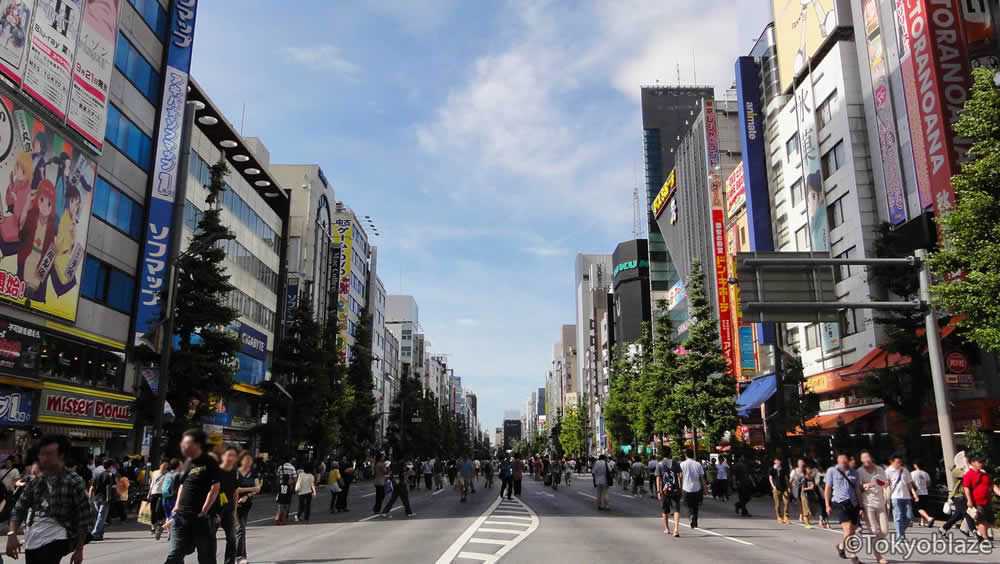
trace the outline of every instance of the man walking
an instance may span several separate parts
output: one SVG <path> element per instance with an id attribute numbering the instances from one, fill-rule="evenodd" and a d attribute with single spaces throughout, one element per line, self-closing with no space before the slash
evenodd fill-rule
<path id="1" fill-rule="evenodd" d="M 645 466 L 640 459 L 636 457 L 630 467 L 632 487 L 632 493 L 633 497 L 637 497 L 643 482 L 643 478 L 642 474 Z"/>
<path id="2" fill-rule="evenodd" d="M 512 499 L 513 491 L 512 466 L 510 458 L 505 458 L 500 462 L 499 475 L 501 482 L 500 497 L 503 498 L 506 489 L 508 501 Z"/>
<path id="3" fill-rule="evenodd" d="M 597 509 L 605 511 L 609 510 L 608 499 L 608 489 L 612 482 L 612 474 L 610 465 L 605 454 L 601 454 L 597 462 L 593 465 L 592 472 L 592 477 L 594 486 L 597 491 L 596 501 L 597 505 Z"/>
<path id="4" fill-rule="evenodd" d="M 989 546 L 988 532 L 994 522 L 994 518 L 991 504 L 994 491 L 997 487 L 993 485 L 989 475 L 984 468 L 985 461 L 982 455 L 974 454 L 969 457 L 970 463 L 970 468 L 963 477 L 962 482 L 963 492 L 966 498 L 969 513 L 976 523 L 977 537 L 984 547 Z"/>
<path id="5" fill-rule="evenodd" d="M 110 458 L 103 461 L 102 467 L 103 471 L 97 475 L 93 482 L 91 489 L 91 497 L 96 508 L 96 517 L 91 536 L 92 541 L 102 541 L 104 536 L 104 531 L 108 521 L 110 505 L 116 483 L 116 476 L 112 470 L 113 466 L 113 462 Z"/>
<path id="6" fill-rule="evenodd" d="M 433 484 L 433 467 L 431 461 L 428 459 L 424 460 L 421 467 L 424 480 L 425 487 L 429 492 L 432 488 Z"/>
<path id="7" fill-rule="evenodd" d="M 728 502 L 729 498 L 729 472 L 730 468 L 725 457 L 721 457 L 719 462 L 716 467 L 716 486 L 720 496 L 724 501 Z"/>
<path id="8" fill-rule="evenodd" d="M 376 515 L 380 513 L 385 494 L 386 469 L 383 453 L 378 453 L 375 457 L 373 464 L 373 480 L 375 492 L 375 498 L 372 513 Z"/>
<path id="9" fill-rule="evenodd" d="M 8 531 L 6 554 L 17 560 L 21 547 L 25 549 L 26 562 L 45 564 L 58 564 L 65 555 L 72 553 L 71 564 L 81 564 L 83 560 L 83 549 L 89 532 L 93 526 L 94 516 L 83 479 L 76 473 L 68 471 L 65 466 L 65 457 L 70 447 L 69 438 L 59 435 L 48 435 L 39 440 L 37 465 L 42 474 L 26 484 L 11 515 Z M 24 545 L 19 542 L 17 532 L 22 525 L 26 527 Z"/>
<path id="10" fill-rule="evenodd" d="M 467 457 L 463 457 L 459 465 L 459 486 L 461 490 L 461 502 L 467 502 L 467 497 L 469 492 L 475 493 L 474 487 L 472 483 L 475 475 L 475 469 L 472 461 Z"/>
<path id="11" fill-rule="evenodd" d="M 788 512 L 789 502 L 789 494 L 788 490 L 789 482 L 789 476 L 780 458 L 775 458 L 772 467 L 769 472 L 769 482 L 771 487 L 776 519 L 780 523 L 789 524 Z"/>
<path id="12" fill-rule="evenodd" d="M 886 507 L 885 491 L 889 481 L 884 470 L 880 466 L 876 465 L 870 452 L 863 450 L 860 454 L 861 466 L 857 470 L 858 477 L 861 489 L 861 501 L 862 511 L 872 535 L 877 539 L 885 538 L 888 527 L 888 517 Z M 882 561 L 883 557 L 879 552 L 875 553 L 876 560 Z"/>
<path id="13" fill-rule="evenodd" d="M 681 473 L 680 465 L 670 457 L 670 447 L 662 447 L 661 452 L 661 459 L 657 464 L 654 472 L 655 490 L 661 503 L 661 513 L 664 525 L 664 534 L 671 534 L 675 537 L 680 537 L 680 500 L 681 490 L 679 482 Z M 673 513 L 674 530 L 670 532 L 669 517 Z"/>
<path id="14" fill-rule="evenodd" d="M 519 496 L 521 495 L 522 482 L 524 470 L 525 470 L 523 461 L 519 458 L 515 458 L 512 464 L 512 478 L 514 493 L 514 495 Z"/>
<path id="15" fill-rule="evenodd" d="M 904 465 L 901 456 L 895 454 L 890 457 L 890 465 L 885 473 L 889 483 L 890 502 L 891 502 L 897 537 L 905 539 L 905 533 L 911 521 L 913 508 L 912 504 L 917 498 L 910 471 Z"/>
<path id="16" fill-rule="evenodd" d="M 931 509 L 928 498 L 931 481 L 931 477 L 922 467 L 922 463 L 914 462 L 912 466 L 911 476 L 916 494 L 918 499 L 915 503 L 916 512 L 920 515 L 923 524 L 932 529 L 936 520 L 929 512 Z"/>
<path id="17" fill-rule="evenodd" d="M 735 509 L 738 514 L 743 517 L 751 517 L 746 505 L 751 501 L 753 485 L 751 477 L 744 457 L 740 456 L 732 469 L 733 477 L 733 484 L 737 494 L 738 500 L 735 505 Z"/>
<path id="18" fill-rule="evenodd" d="M 824 495 L 827 513 L 840 521 L 843 535 L 840 543 L 835 546 L 840 558 L 846 559 L 850 544 L 846 541 L 855 534 L 859 521 L 859 507 L 861 492 L 857 472 L 850 467 L 849 457 L 845 452 L 837 455 L 837 463 L 826 471 Z M 860 562 L 855 553 L 850 558 L 855 563 Z"/>
<path id="19" fill-rule="evenodd" d="M 659 462 L 655 455 L 650 457 L 646 467 L 648 483 L 651 498 L 658 498 L 657 478 L 656 473 Z"/>
<path id="20" fill-rule="evenodd" d="M 391 463 L 391 475 L 386 479 L 391 481 L 392 493 L 381 514 L 382 518 L 389 518 L 391 510 L 397 498 L 400 499 L 407 517 L 412 517 L 416 515 L 412 510 L 409 502 L 407 481 L 406 477 L 407 467 L 405 463 L 401 460 L 396 460 Z"/>
<path id="21" fill-rule="evenodd" d="M 443 463 L 440 458 L 435 458 L 433 461 L 434 488 L 436 491 L 443 489 L 443 477 L 444 467 Z"/>
<path id="22" fill-rule="evenodd" d="M 182 564 L 187 555 L 197 550 L 199 564 L 214 564 L 216 560 L 216 530 L 211 512 L 221 490 L 220 473 L 217 462 L 206 452 L 207 436 L 203 430 L 195 428 L 185 432 L 182 437 L 180 449 L 185 458 L 178 477 L 179 485 L 176 503 L 172 513 L 173 526 L 171 530 L 170 545 L 165 564 Z"/>
<path id="23" fill-rule="evenodd" d="M 705 471 L 701 464 L 694 460 L 692 450 L 689 449 L 685 451 L 685 459 L 680 463 L 681 475 L 681 486 L 685 503 L 689 511 L 690 521 L 690 527 L 694 529 L 698 528 L 698 518 L 699 508 L 704 494 L 705 480 Z"/>

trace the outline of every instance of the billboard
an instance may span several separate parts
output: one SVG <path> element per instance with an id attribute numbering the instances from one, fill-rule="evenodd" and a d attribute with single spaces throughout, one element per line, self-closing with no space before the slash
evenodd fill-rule
<path id="1" fill-rule="evenodd" d="M 340 355 L 346 353 L 346 337 L 349 329 L 348 325 L 348 315 L 350 311 L 350 295 L 352 278 L 353 238 L 353 227 L 350 219 L 336 219 L 334 226 L 334 240 L 339 246 L 339 260 L 338 305 L 337 312 L 339 340 L 338 345 Z"/>
<path id="2" fill-rule="evenodd" d="M 32 391 L 18 390 L 6 387 L 0 387 L 0 427 L 18 426 L 31 424 L 33 417 L 33 406 L 35 393 Z"/>
<path id="3" fill-rule="evenodd" d="M 795 77 L 807 67 L 810 58 L 838 26 L 838 17 L 835 0 L 773 0 L 772 4 L 775 28 L 776 52 L 781 91 L 786 91 L 793 82 Z"/>
<path id="4" fill-rule="evenodd" d="M 79 294 L 79 281 L 82 274 L 97 165 L 62 134 L 25 109 L 17 106 L 11 98 L 0 95 L 0 184 L 5 210 L 0 218 L 0 299 L 69 321 L 75 321 Z"/>
<path id="5" fill-rule="evenodd" d="M 902 164 L 900 158 L 899 141 L 896 130 L 896 121 L 889 76 L 887 53 L 881 29 L 878 0 L 863 0 L 864 35 L 867 45 L 868 69 L 871 76 L 875 123 L 881 158 L 883 182 L 887 203 L 887 214 L 891 225 L 903 224 L 908 219 Z"/>
<path id="6" fill-rule="evenodd" d="M 658 218 L 664 209 L 666 204 L 670 199 L 676 187 L 676 170 L 671 170 L 656 197 L 655 197 L 651 206 L 654 218 Z"/>
<path id="7" fill-rule="evenodd" d="M 746 201 L 745 182 L 745 170 L 742 160 L 734 169 L 727 178 L 725 184 L 726 208 L 726 214 L 729 218 L 744 205 Z"/>
<path id="8" fill-rule="evenodd" d="M 80 28 L 76 57 L 74 62 L 67 118 L 67 125 L 77 131 L 97 149 L 102 150 L 106 127 L 108 96 L 112 74 L 118 22 L 119 0 L 85 0 L 85 7 Z"/>
<path id="9" fill-rule="evenodd" d="M 4 25 L 0 26 L 0 72 L 16 84 L 20 85 L 24 72 L 25 57 L 32 14 L 34 7 L 34 0 L 1 0 L 0 5 L 0 16 Z"/>
<path id="10" fill-rule="evenodd" d="M 239 322 L 237 328 L 240 344 L 240 349 L 237 355 L 238 367 L 235 378 L 239 382 L 251 385 L 258 385 L 265 379 L 268 341 L 268 336 L 243 322 Z"/>
<path id="11" fill-rule="evenodd" d="M 905 17 L 906 49 L 901 58 L 901 66 L 907 70 L 905 82 L 907 105 L 910 110 L 911 135 L 914 140 L 914 154 L 923 157 L 915 159 L 919 177 L 927 178 L 928 186 L 922 193 L 921 204 L 925 207 L 932 207 L 939 214 L 951 207 L 955 199 L 950 177 L 958 170 L 958 154 L 952 127 L 968 96 L 970 84 L 969 62 L 963 32 L 963 14 L 958 0 L 901 0 Z"/>
<path id="12" fill-rule="evenodd" d="M 150 196 L 147 203 L 148 217 L 143 248 L 143 256 L 136 309 L 134 343 L 138 346 L 146 333 L 152 330 L 161 318 L 162 308 L 160 294 L 167 279 L 166 264 L 171 251 L 173 220 L 178 162 L 180 158 L 180 141 L 191 60 L 197 0 L 176 0 L 171 5 L 169 42 L 167 48 L 167 64 L 164 70 L 162 95 L 153 171 L 150 176 Z"/>
<path id="13" fill-rule="evenodd" d="M 73 69 L 73 62 L 79 36 L 79 29 L 82 13 L 82 0 L 36 0 L 32 23 L 29 34 L 26 64 L 22 82 L 23 89 L 61 120 L 65 117 L 68 102 Z"/>

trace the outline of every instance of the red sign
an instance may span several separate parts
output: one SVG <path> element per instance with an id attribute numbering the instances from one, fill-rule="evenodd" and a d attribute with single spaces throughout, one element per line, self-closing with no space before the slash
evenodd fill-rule
<path id="1" fill-rule="evenodd" d="M 714 252 L 720 338 L 723 352 L 726 358 L 729 373 L 733 375 L 737 372 L 735 368 L 739 366 L 736 348 L 734 344 L 734 330 L 732 324 L 729 284 L 728 258 L 726 254 L 725 228 L 722 209 L 712 209 L 713 248 Z"/>
<path id="2" fill-rule="evenodd" d="M 54 417 L 69 417 L 89 420 L 99 427 L 102 422 L 115 423 L 131 423 L 133 418 L 133 406 L 131 401 L 91 396 L 81 393 L 45 389 L 42 393 L 42 402 L 39 408 L 39 420 L 43 422 Z"/>
<path id="3" fill-rule="evenodd" d="M 956 351 L 949 353 L 946 357 L 945 362 L 948 372 L 952 374 L 967 374 L 971 373 L 969 361 L 965 354 Z"/>
<path id="4" fill-rule="evenodd" d="M 954 192 L 950 178 L 957 169 L 958 155 L 951 126 L 968 97 L 970 83 L 968 61 L 963 34 L 961 9 L 957 0 L 905 0 L 906 33 L 909 65 L 914 80 L 907 80 L 907 100 L 910 107 L 911 125 L 918 125 L 911 133 L 919 141 L 913 147 L 923 146 L 924 151 L 915 154 L 919 175 L 928 177 L 932 202 L 922 202 L 925 206 L 932 205 L 939 214 L 954 204 Z"/>

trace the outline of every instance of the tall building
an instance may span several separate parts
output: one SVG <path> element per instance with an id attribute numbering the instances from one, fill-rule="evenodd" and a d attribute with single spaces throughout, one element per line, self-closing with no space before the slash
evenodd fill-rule
<path id="1" fill-rule="evenodd" d="M 338 291 L 338 351 L 346 365 L 350 360 L 356 337 L 361 324 L 365 321 L 362 316 L 368 308 L 369 290 L 368 286 L 371 254 L 367 233 L 363 224 L 354 211 L 339 200 L 335 205 L 334 220 L 334 232 L 335 240 L 339 245 L 339 263 L 340 267 Z"/>
<path id="2" fill-rule="evenodd" d="M 414 377 L 414 335 L 419 332 L 419 312 L 416 300 L 410 295 L 389 295 L 387 299 L 386 322 L 387 329 L 394 335 L 399 344 L 400 378 Z"/>
<path id="3" fill-rule="evenodd" d="M 371 245 L 370 252 L 370 265 L 367 282 L 368 293 L 367 300 L 370 323 L 373 386 L 376 403 L 376 412 L 386 412 L 383 406 L 387 404 L 391 405 L 392 398 L 391 369 L 388 365 L 386 345 L 386 337 L 388 333 L 385 322 L 385 312 L 387 305 L 387 293 L 383 282 L 378 274 L 378 248 Z M 380 422 L 377 435 L 381 440 L 383 427 Z"/>
<path id="4" fill-rule="evenodd" d="M 576 324 L 576 348 L 578 360 L 575 367 L 575 390 L 581 394 L 582 406 L 587 412 L 589 421 L 594 421 L 595 409 L 598 399 L 598 384 L 597 377 L 600 360 L 597 355 L 596 347 L 598 326 L 595 314 L 595 294 L 599 298 L 606 294 L 612 283 L 612 256 L 605 254 L 591 254 L 577 253 L 575 271 Z M 587 437 L 588 444 L 591 437 Z"/>
<path id="5" fill-rule="evenodd" d="M 521 423 L 520 419 L 505 419 L 503 423 L 503 444 L 504 450 L 511 449 L 513 444 L 523 438 Z"/>
<path id="6" fill-rule="evenodd" d="M 612 256 L 614 265 L 613 278 L 613 312 L 615 333 L 612 342 L 626 344 L 638 340 L 641 334 L 642 324 L 650 322 L 652 308 L 650 291 L 648 254 L 647 239 L 639 239 L 618 243 Z M 602 297 L 606 297 L 608 293 L 606 288 Z M 608 307 L 605 300 L 604 308 Z M 595 342 L 595 350 L 598 350 Z"/>
<path id="7" fill-rule="evenodd" d="M 650 282 L 654 302 L 662 298 L 678 279 L 655 217 L 649 206 L 653 203 L 674 167 L 676 149 L 684 132 L 698 109 L 702 98 L 714 96 L 712 87 L 682 86 L 656 86 L 641 87 L 641 101 L 646 181 L 648 237 L 649 242 Z"/>

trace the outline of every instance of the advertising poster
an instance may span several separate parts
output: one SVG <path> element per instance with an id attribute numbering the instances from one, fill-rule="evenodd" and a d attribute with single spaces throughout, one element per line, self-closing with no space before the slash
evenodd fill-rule
<path id="1" fill-rule="evenodd" d="M 752 371 L 756 370 L 756 359 L 753 332 L 753 326 L 745 325 L 739 327 L 740 364 L 741 370 L 748 370 Z"/>
<path id="2" fill-rule="evenodd" d="M 96 165 L 66 138 L 26 110 L 18 107 L 7 96 L 0 96 L 0 195 L 4 204 L 0 220 L 0 299 L 70 321 L 75 321 L 96 172 Z"/>
<path id="3" fill-rule="evenodd" d="M 106 126 L 108 98 L 116 43 L 119 7 L 119 0 L 85 0 L 83 18 L 80 28 L 78 44 L 73 70 L 70 98 L 67 114 L 67 124 L 77 131 L 97 149 L 102 149 Z"/>
<path id="4" fill-rule="evenodd" d="M 909 76 L 921 79 L 906 81 L 907 104 L 910 111 L 915 154 L 924 156 L 917 159 L 918 175 L 925 174 L 929 181 L 930 201 L 920 203 L 932 206 L 938 214 L 950 208 L 955 199 L 950 177 L 958 170 L 958 154 L 951 126 L 967 99 L 970 81 L 969 64 L 962 28 L 962 12 L 957 0 L 902 0 L 905 18 L 907 47 L 904 67 L 909 66 Z M 921 138 L 922 151 L 917 153 L 917 138 Z"/>
<path id="5" fill-rule="evenodd" d="M 161 318 L 160 293 L 167 278 L 166 260 L 171 250 L 171 230 L 175 201 L 178 163 L 180 156 L 180 141 L 191 60 L 197 0 L 177 0 L 171 3 L 169 42 L 167 48 L 167 64 L 164 70 L 162 99 L 150 193 L 148 201 L 148 218 L 143 249 L 143 256 L 136 309 L 134 342 L 137 346 Z"/>
<path id="6" fill-rule="evenodd" d="M 20 426 L 30 424 L 33 418 L 34 392 L 32 391 L 17 390 L 6 387 L 0 387 L 0 427 Z"/>
<path id="7" fill-rule="evenodd" d="M 5 318 L 0 318 L 0 369 L 6 374 L 16 376 L 33 378 L 38 376 L 39 356 L 41 352 L 42 340 L 40 329 Z"/>
<path id="8" fill-rule="evenodd" d="M 779 88 L 783 91 L 788 89 L 796 76 L 806 68 L 809 60 L 824 41 L 838 27 L 838 17 L 835 0 L 773 0 L 772 5 L 774 18 L 778 68 L 781 83 Z"/>
<path id="9" fill-rule="evenodd" d="M 25 58 L 32 13 L 34 6 L 34 0 L 0 0 L 0 71 L 17 85 L 21 84 L 24 71 Z"/>
<path id="10" fill-rule="evenodd" d="M 742 160 L 727 178 L 725 183 L 726 207 L 727 217 L 731 217 L 745 204 L 746 200 L 744 165 Z"/>
<path id="11" fill-rule="evenodd" d="M 73 67 L 73 61 L 76 49 L 82 12 L 82 0 L 36 0 L 35 5 L 34 22 L 30 30 L 26 64 L 22 85 L 24 90 L 60 119 L 64 119 L 68 103 Z"/>
<path id="12" fill-rule="evenodd" d="M 350 219 L 337 219 L 334 226 L 335 231 L 334 235 L 335 241 L 339 244 L 340 262 L 340 271 L 338 289 L 338 332 L 340 336 L 338 346 L 340 354 L 346 354 L 346 340 L 348 329 L 348 313 L 350 309 L 350 297 L 352 272 L 351 268 L 353 248 L 353 228 Z"/>
<path id="13" fill-rule="evenodd" d="M 877 0 L 864 0 L 863 7 L 869 66 L 872 84 L 876 123 L 882 167 L 884 188 L 886 193 L 888 218 L 891 224 L 897 225 L 907 221 L 907 211 L 903 173 L 899 155 L 899 145 L 895 128 L 895 116 L 888 74 L 888 67 L 879 18 L 879 6 Z"/>
<path id="14" fill-rule="evenodd" d="M 268 339 L 267 335 L 240 321 L 238 328 L 238 332 L 240 343 L 240 349 L 237 356 L 238 368 L 235 379 L 242 383 L 257 386 L 265 379 Z"/>

